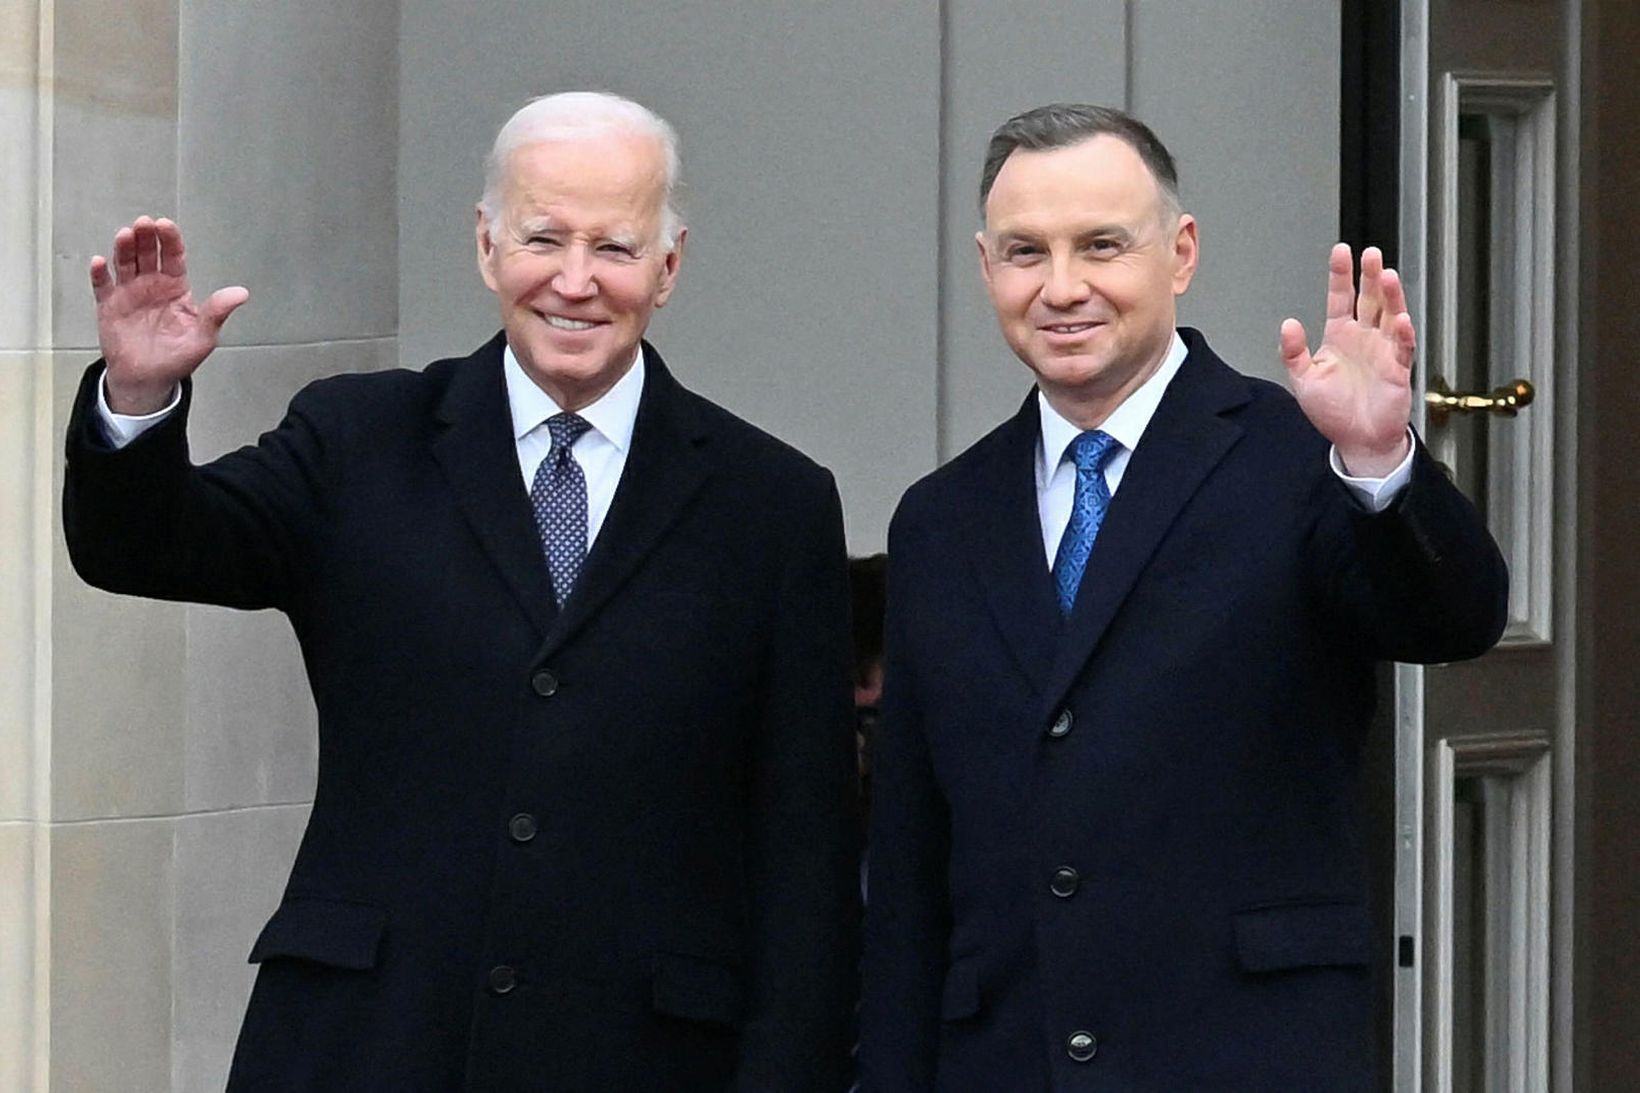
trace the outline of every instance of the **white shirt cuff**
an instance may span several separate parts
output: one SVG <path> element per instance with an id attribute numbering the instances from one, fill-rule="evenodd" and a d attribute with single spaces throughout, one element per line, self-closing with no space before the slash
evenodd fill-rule
<path id="1" fill-rule="evenodd" d="M 104 435 L 109 444 L 117 450 L 126 446 L 146 431 L 165 419 L 180 403 L 181 392 L 180 385 L 175 386 L 169 403 L 161 410 L 145 415 L 128 415 L 113 413 L 107 399 L 105 374 L 99 379 L 97 409 Z"/>
<path id="2" fill-rule="evenodd" d="M 1349 475 L 1343 466 L 1336 445 L 1330 448 L 1329 463 L 1332 470 L 1345 484 L 1359 501 L 1373 513 L 1381 512 L 1393 502 L 1410 480 L 1413 460 L 1416 450 L 1416 441 L 1409 427 L 1407 432 L 1409 447 L 1406 457 L 1390 474 L 1382 478 L 1359 477 Z"/>

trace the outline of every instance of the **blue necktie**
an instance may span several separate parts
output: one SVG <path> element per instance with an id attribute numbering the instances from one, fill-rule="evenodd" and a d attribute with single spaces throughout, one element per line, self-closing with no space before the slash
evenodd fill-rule
<path id="1" fill-rule="evenodd" d="M 584 472 L 573 456 L 571 446 L 591 427 L 587 421 L 574 413 L 559 413 L 546 420 L 551 442 L 550 450 L 535 472 L 531 492 L 531 501 L 556 599 L 561 610 L 567 600 L 581 571 L 587 548 L 588 516 L 587 486 Z"/>
<path id="2" fill-rule="evenodd" d="M 1069 521 L 1059 544 L 1052 570 L 1062 614 L 1070 616 L 1088 558 L 1111 499 L 1103 474 L 1104 466 L 1119 447 L 1118 442 L 1108 434 L 1098 430 L 1081 433 L 1068 447 L 1065 455 L 1076 465 L 1075 499 Z"/>

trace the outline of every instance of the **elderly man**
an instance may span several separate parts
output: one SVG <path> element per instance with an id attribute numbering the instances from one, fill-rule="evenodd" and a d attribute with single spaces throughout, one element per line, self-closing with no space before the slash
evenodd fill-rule
<path id="1" fill-rule="evenodd" d="M 1333 251 L 1323 343 L 1312 357 L 1301 326 L 1289 319 L 1279 337 L 1296 395 L 1229 369 L 1195 330 L 1175 330 L 1175 298 L 1188 288 L 1199 254 L 1195 220 L 1180 209 L 1173 159 L 1148 128 L 1115 110 L 1062 104 L 1029 111 L 993 135 L 981 183 L 980 267 L 1005 338 L 1037 381 L 1017 415 L 907 493 L 891 526 L 886 682 L 876 753 L 862 1054 L 866 1090 L 1373 1090 L 1370 964 L 1374 951 L 1354 790 L 1378 659 L 1448 660 L 1482 653 L 1503 629 L 1506 577 L 1498 551 L 1471 507 L 1440 473 L 1408 429 L 1413 328 L 1396 277 L 1369 248 L 1356 295 L 1348 247 Z"/>
<path id="2" fill-rule="evenodd" d="M 686 234 L 672 201 L 679 161 L 671 127 L 641 106 L 612 96 L 576 93 L 541 98 L 518 111 L 497 135 L 477 216 L 478 269 L 498 298 L 504 331 L 468 357 L 410 371 L 334 377 L 309 386 L 259 444 L 197 468 L 187 460 L 188 381 L 247 292 L 229 287 L 194 305 L 177 226 L 143 217 L 116 235 L 112 260 L 90 265 L 104 359 L 87 371 L 70 424 L 64 519 L 73 563 L 88 582 L 117 592 L 286 612 L 302 646 L 319 716 L 319 776 L 313 813 L 284 898 L 251 952 L 261 965 L 229 1079 L 233 1090 L 838 1089 L 848 1080 L 858 916 L 846 570 L 839 503 L 830 475 L 805 457 L 682 387 L 642 335 L 677 280 Z"/>

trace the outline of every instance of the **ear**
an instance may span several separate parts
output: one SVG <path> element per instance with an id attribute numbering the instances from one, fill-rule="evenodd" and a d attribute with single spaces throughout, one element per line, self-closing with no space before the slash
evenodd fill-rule
<path id="1" fill-rule="evenodd" d="M 991 284 L 992 274 L 989 261 L 990 257 L 984 232 L 980 231 L 975 234 L 975 240 L 979 254 L 980 268 L 983 280 L 988 288 Z"/>
<path id="2" fill-rule="evenodd" d="M 664 256 L 659 286 L 654 298 L 654 307 L 659 308 L 665 306 L 675 286 L 688 233 L 686 228 L 680 228 L 676 240 L 668 253 Z"/>
<path id="3" fill-rule="evenodd" d="M 1172 285 L 1174 296 L 1182 295 L 1188 289 L 1198 265 L 1199 255 L 1199 246 L 1197 222 L 1191 214 L 1185 213 L 1179 216 L 1173 242 L 1173 264 Z"/>
<path id="4" fill-rule="evenodd" d="M 482 204 L 475 206 L 476 216 L 475 228 L 477 263 L 481 277 L 488 288 L 492 291 L 497 291 L 497 283 L 492 267 L 495 249 L 491 223 Z"/>

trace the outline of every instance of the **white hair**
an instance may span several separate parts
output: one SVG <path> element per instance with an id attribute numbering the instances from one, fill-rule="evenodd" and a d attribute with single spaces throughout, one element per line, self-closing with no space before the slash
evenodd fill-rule
<path id="1" fill-rule="evenodd" d="M 605 92 L 575 91 L 537 97 L 516 111 L 498 131 L 485 162 L 485 184 L 480 204 L 491 224 L 499 223 L 502 207 L 501 192 L 511 154 L 521 147 L 537 142 L 585 140 L 617 132 L 653 138 L 660 146 L 664 160 L 662 237 L 667 248 L 675 247 L 684 222 L 675 202 L 681 170 L 678 136 L 670 124 L 649 109 L 629 99 Z"/>

